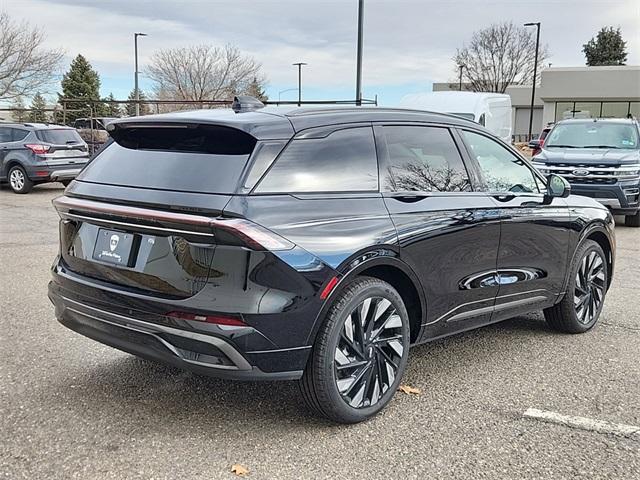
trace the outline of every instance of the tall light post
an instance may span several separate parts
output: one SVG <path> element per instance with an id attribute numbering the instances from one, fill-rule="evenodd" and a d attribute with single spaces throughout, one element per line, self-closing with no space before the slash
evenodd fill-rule
<path id="1" fill-rule="evenodd" d="M 298 67 L 298 106 L 301 106 L 301 69 L 303 65 L 307 65 L 307 63 L 301 62 L 291 64 Z"/>
<path id="2" fill-rule="evenodd" d="M 465 67 L 465 65 L 461 65 L 463 64 L 459 65 L 459 91 L 462 91 L 462 82 L 463 70 Z"/>
<path id="3" fill-rule="evenodd" d="M 134 35 L 134 54 L 135 58 L 134 91 L 136 103 L 135 106 L 135 110 L 136 116 L 140 116 L 140 110 L 139 99 L 140 101 L 139 92 L 138 77 L 139 73 L 138 68 L 138 36 L 148 36 L 144 33 L 136 32 Z"/>
<path id="4" fill-rule="evenodd" d="M 541 22 L 531 22 L 523 24 L 526 27 L 536 26 L 536 45 L 534 63 L 533 81 L 530 108 L 529 128 L 528 133 L 528 139 L 531 140 L 532 136 L 532 127 L 534 110 L 534 106 L 536 83 L 538 56 L 539 46 L 540 28 Z"/>
<path id="5" fill-rule="evenodd" d="M 356 104 L 361 106 L 362 98 L 362 68 L 363 34 L 364 6 L 364 0 L 359 0 L 358 7 L 358 21 L 357 44 L 357 54 L 356 77 Z"/>

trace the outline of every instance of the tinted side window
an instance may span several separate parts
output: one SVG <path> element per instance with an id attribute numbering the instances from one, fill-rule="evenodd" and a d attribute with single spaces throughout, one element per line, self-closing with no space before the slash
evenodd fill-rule
<path id="1" fill-rule="evenodd" d="M 373 135 L 371 127 L 360 127 L 335 131 L 324 138 L 314 139 L 301 139 L 293 140 L 282 153 L 255 190 L 260 193 L 327 192 L 368 191 L 376 191 L 378 187 L 377 160 Z"/>
<path id="2" fill-rule="evenodd" d="M 505 191 L 518 192 L 532 192 L 539 193 L 539 189 L 534 175 L 527 165 L 519 158 L 497 142 L 483 135 L 467 131 L 461 131 L 468 147 L 470 155 L 476 159 L 481 169 L 487 186 L 487 190 L 491 192 L 501 192 Z"/>
<path id="3" fill-rule="evenodd" d="M 0 127 L 0 143 L 12 142 L 12 135 L 11 130 L 13 129 L 8 128 L 4 128 Z"/>
<path id="4" fill-rule="evenodd" d="M 467 172 L 450 132 L 447 128 L 414 126 L 389 126 L 383 128 L 387 146 L 388 156 L 388 164 L 382 174 L 383 191 L 398 191 L 453 192 L 470 191 L 471 187 Z"/>

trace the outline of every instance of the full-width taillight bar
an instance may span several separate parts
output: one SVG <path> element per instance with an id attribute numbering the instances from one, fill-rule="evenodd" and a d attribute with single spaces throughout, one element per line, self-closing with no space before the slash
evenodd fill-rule
<path id="1" fill-rule="evenodd" d="M 71 197 L 64 195 L 53 200 L 54 207 L 61 213 L 74 211 L 113 215 L 129 218 L 151 221 L 169 222 L 183 225 L 223 229 L 240 238 L 250 245 L 255 248 L 269 250 L 291 250 L 295 245 L 271 231 L 259 225 L 244 219 L 234 218 L 213 218 L 200 215 L 189 214 L 106 203 Z"/>

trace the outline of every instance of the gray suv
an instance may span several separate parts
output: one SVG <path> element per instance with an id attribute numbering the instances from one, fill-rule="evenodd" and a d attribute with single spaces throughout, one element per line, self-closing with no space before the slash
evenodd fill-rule
<path id="1" fill-rule="evenodd" d="M 7 182 L 13 191 L 20 194 L 28 193 L 35 184 L 50 182 L 61 182 L 66 186 L 80 171 L 89 159 L 87 144 L 81 138 L 75 129 L 63 126 L 34 123 L 1 123 L 0 128 L 0 183 Z"/>
<path id="2" fill-rule="evenodd" d="M 610 209 L 614 215 L 624 215 L 626 225 L 640 228 L 640 127 L 635 119 L 571 119 L 558 122 L 553 128 L 546 138 L 540 152 L 533 157 L 533 164 L 543 175 L 556 174 L 562 176 L 571 184 L 572 193 L 593 198 Z"/>

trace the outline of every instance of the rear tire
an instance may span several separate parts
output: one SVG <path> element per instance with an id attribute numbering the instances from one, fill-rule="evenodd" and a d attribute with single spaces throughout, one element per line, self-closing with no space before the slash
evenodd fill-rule
<path id="1" fill-rule="evenodd" d="M 558 331 L 568 333 L 582 333 L 591 329 L 598 321 L 606 295 L 608 280 L 607 262 L 605 254 L 600 245 L 593 241 L 587 239 L 577 248 L 570 270 L 570 278 L 565 296 L 558 304 L 544 310 L 544 315 L 547 322 L 552 328 Z"/>
<path id="2" fill-rule="evenodd" d="M 376 278 L 360 277 L 355 280 L 336 296 L 320 328 L 306 368 L 300 383 L 303 399 L 314 413 L 339 423 L 355 423 L 363 421 L 375 415 L 387 405 L 397 390 L 406 366 L 410 342 L 408 313 L 398 292 L 389 284 Z"/>
<path id="3" fill-rule="evenodd" d="M 33 187 L 33 183 L 28 177 L 25 171 L 22 166 L 16 165 L 9 170 L 8 175 L 8 182 L 10 187 L 14 193 L 21 194 L 25 194 L 30 192 Z"/>
<path id="4" fill-rule="evenodd" d="M 625 216 L 625 225 L 629 227 L 640 227 L 640 210 L 634 215 L 629 215 Z"/>

